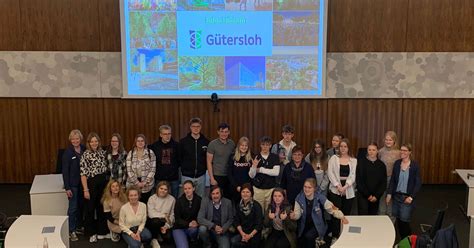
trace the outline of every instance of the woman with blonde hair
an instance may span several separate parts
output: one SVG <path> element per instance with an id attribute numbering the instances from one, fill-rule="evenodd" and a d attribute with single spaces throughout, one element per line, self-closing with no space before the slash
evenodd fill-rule
<path id="1" fill-rule="evenodd" d="M 289 215 L 292 220 L 296 220 L 298 224 L 297 227 L 298 247 L 311 248 L 315 247 L 315 241 L 318 246 L 324 244 L 324 236 L 327 230 L 327 225 L 324 219 L 324 209 L 327 213 L 332 215 L 334 220 L 344 224 L 348 224 L 348 220 L 344 216 L 343 212 L 338 209 L 335 205 L 317 190 L 316 180 L 313 178 L 307 178 L 302 191 L 297 197 L 294 206 L 294 211 Z"/>
<path id="2" fill-rule="evenodd" d="M 147 203 L 148 199 L 152 193 L 152 190 L 154 186 L 154 177 L 156 169 L 156 158 L 154 152 L 146 147 L 146 137 L 142 134 L 138 134 L 135 138 L 134 148 L 128 153 L 126 161 L 127 169 L 127 174 L 128 178 L 126 183 L 127 187 L 134 186 L 138 187 L 141 191 L 141 196 L 140 201 Z"/>
<path id="3" fill-rule="evenodd" d="M 122 206 L 120 210 L 119 221 L 119 225 L 122 231 L 122 236 L 124 240 L 127 244 L 129 248 L 138 248 L 143 247 L 143 243 L 148 243 L 151 239 L 151 234 L 149 230 L 145 227 L 147 216 L 147 212 L 145 204 L 139 201 L 140 197 L 140 191 L 136 186 L 131 186 L 127 191 L 128 202 Z"/>
<path id="4" fill-rule="evenodd" d="M 123 205 L 127 202 L 127 198 L 125 194 L 122 190 L 122 187 L 119 181 L 112 178 L 107 185 L 104 191 L 101 201 L 103 205 L 105 215 L 107 219 L 107 225 L 110 231 L 111 240 L 114 242 L 118 242 L 120 240 L 120 236 L 121 230 L 119 224 L 119 220 L 120 210 Z"/>
<path id="5" fill-rule="evenodd" d="M 175 220 L 174 211 L 176 199 L 170 194 L 170 184 L 166 181 L 160 181 L 157 185 L 156 189 L 156 193 L 151 196 L 148 200 L 147 206 L 148 218 L 146 225 L 152 234 L 152 240 L 151 244 L 153 248 L 160 247 L 158 240 L 161 236 L 165 240 L 169 240 L 171 237 L 170 231 L 174 224 Z"/>
<path id="6" fill-rule="evenodd" d="M 228 166 L 229 170 L 229 175 L 228 175 L 231 186 L 233 194 L 233 199 L 234 203 L 240 202 L 240 190 L 242 185 L 246 183 L 250 183 L 251 181 L 249 174 L 250 167 L 252 166 L 252 156 L 249 147 L 249 139 L 246 137 L 241 137 L 239 140 L 234 152 L 229 159 Z"/>
<path id="7" fill-rule="evenodd" d="M 378 156 L 380 160 L 384 163 L 386 167 L 387 177 L 387 188 L 384 192 L 380 199 L 379 206 L 379 212 L 378 210 L 379 215 L 387 215 L 392 217 L 392 202 L 387 203 L 386 199 L 388 187 L 390 183 L 393 168 L 395 161 L 401 158 L 400 148 L 399 147 L 398 138 L 396 132 L 392 131 L 386 131 L 384 138 L 384 145 L 378 152 Z"/>
<path id="8" fill-rule="evenodd" d="M 85 146 L 82 144 L 83 136 L 80 130 L 75 129 L 70 132 L 69 137 L 70 144 L 63 154 L 62 161 L 62 171 L 64 186 L 69 201 L 67 214 L 69 219 L 70 241 L 77 241 L 78 239 L 76 232 L 79 226 L 82 226 L 82 218 L 83 198 L 80 171 L 80 163 L 81 157 L 85 150 Z"/>

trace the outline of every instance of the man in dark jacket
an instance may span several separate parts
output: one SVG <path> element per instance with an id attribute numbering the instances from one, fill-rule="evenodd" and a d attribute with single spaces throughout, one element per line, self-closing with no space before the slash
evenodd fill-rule
<path id="1" fill-rule="evenodd" d="M 201 119 L 195 117 L 190 120 L 189 125 L 191 131 L 185 137 L 180 140 L 178 147 L 178 152 L 182 175 L 181 180 L 182 183 L 187 180 L 191 180 L 196 187 L 196 193 L 203 198 L 205 195 L 206 173 L 207 166 L 206 157 L 207 147 L 210 141 L 201 133 L 202 123 Z"/>
<path id="2" fill-rule="evenodd" d="M 159 127 L 160 135 L 160 139 L 148 147 L 153 151 L 156 157 L 155 185 L 158 185 L 158 181 L 169 181 L 171 188 L 171 194 L 176 198 L 178 198 L 179 188 L 179 163 L 177 155 L 178 143 L 173 140 L 172 135 L 172 128 L 168 125 L 162 125 Z"/>

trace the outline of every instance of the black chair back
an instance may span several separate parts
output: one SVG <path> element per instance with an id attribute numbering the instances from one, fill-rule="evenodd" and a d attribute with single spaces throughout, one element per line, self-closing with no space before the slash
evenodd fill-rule
<path id="1" fill-rule="evenodd" d="M 448 207 L 448 205 L 447 205 L 442 209 L 438 209 L 437 212 L 437 216 L 435 221 L 430 232 L 430 238 L 433 239 L 436 234 L 441 228 L 442 227 L 445 214 L 446 211 Z"/>

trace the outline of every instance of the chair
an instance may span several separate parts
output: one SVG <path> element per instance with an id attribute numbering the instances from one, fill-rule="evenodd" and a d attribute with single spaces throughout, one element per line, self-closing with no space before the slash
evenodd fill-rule
<path id="1" fill-rule="evenodd" d="M 433 225 L 425 224 L 420 224 L 420 228 L 422 232 L 422 234 L 428 234 L 431 240 L 432 240 L 438 231 L 439 230 L 441 229 L 443 222 L 446 210 L 448 209 L 448 204 L 446 204 L 442 209 L 438 209 L 437 212 L 436 219 Z"/>
<path id="2" fill-rule="evenodd" d="M 0 213 L 0 248 L 3 247 L 4 247 L 5 237 L 6 239 L 6 234 L 8 231 L 8 230 L 13 223 L 18 217 L 7 217 L 7 215 L 1 212 Z"/>
<path id="3" fill-rule="evenodd" d="M 433 248 L 459 248 L 459 244 L 454 224 L 451 224 L 451 225 L 445 228 L 438 231 L 433 239 L 431 246 Z"/>

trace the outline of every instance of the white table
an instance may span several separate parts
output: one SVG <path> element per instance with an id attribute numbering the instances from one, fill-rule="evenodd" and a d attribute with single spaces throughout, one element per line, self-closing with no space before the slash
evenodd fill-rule
<path id="1" fill-rule="evenodd" d="M 396 237 L 395 229 L 393 224 L 388 216 L 346 216 L 349 222 L 349 224 L 343 226 L 343 229 L 339 239 L 335 243 L 331 248 L 361 248 L 365 247 L 382 248 L 392 248 L 395 241 L 395 235 Z M 349 227 L 361 227 L 361 233 L 348 233 Z"/>
<path id="2" fill-rule="evenodd" d="M 67 215 L 68 203 L 68 199 L 64 187 L 63 179 L 61 174 L 51 174 L 49 175 L 36 175 L 30 190 L 31 210 L 31 215 L 48 215 L 63 216 Z"/>
<path id="3" fill-rule="evenodd" d="M 465 208 L 466 214 L 470 221 L 469 247 L 474 247 L 474 177 L 470 177 L 468 180 L 468 174 L 474 174 L 474 170 L 458 169 L 456 169 L 456 172 L 464 182 L 466 184 L 467 188 L 467 194 Z"/>
<path id="4" fill-rule="evenodd" d="M 12 248 L 22 248 L 29 247 L 34 248 L 43 246 L 44 237 L 47 238 L 49 248 L 69 248 L 69 239 L 68 216 L 24 215 L 22 215 L 12 224 L 7 233 L 5 241 L 5 247 Z M 53 233 L 42 234 L 43 227 L 54 227 L 55 229 Z"/>

